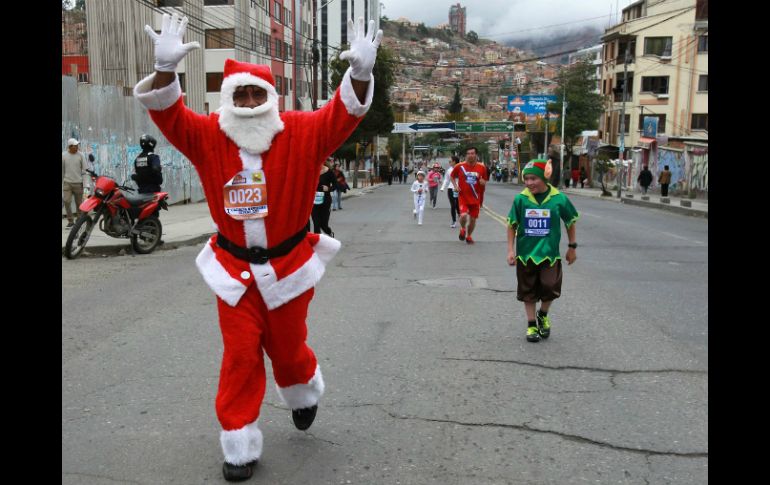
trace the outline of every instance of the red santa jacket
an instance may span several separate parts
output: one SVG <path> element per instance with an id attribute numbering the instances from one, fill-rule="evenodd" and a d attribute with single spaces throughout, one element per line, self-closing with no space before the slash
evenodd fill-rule
<path id="1" fill-rule="evenodd" d="M 271 248 L 291 237 L 307 224 L 311 213 L 318 178 L 323 161 L 347 139 L 367 111 L 372 101 L 374 80 L 370 80 L 365 104 L 361 104 L 353 91 L 349 69 L 332 100 L 316 112 L 287 112 L 280 114 L 285 128 L 274 137 L 269 149 L 258 155 L 239 148 L 219 127 L 218 114 L 200 115 L 184 106 L 178 81 L 158 90 L 152 90 L 153 74 L 138 83 L 135 89 L 136 98 L 150 110 L 150 115 L 166 138 L 192 162 L 198 172 L 212 217 L 219 231 L 229 240 L 242 247 L 258 246 Z M 339 249 L 339 241 L 324 235 L 310 234 L 287 255 L 272 259 L 265 264 L 253 264 L 236 258 L 215 244 L 217 235 L 212 236 L 197 258 L 196 263 L 205 281 L 216 294 L 230 305 L 235 306 L 249 286 L 255 282 L 269 310 L 273 309 L 295 298 L 315 285 L 323 275 L 326 265 Z M 262 219 L 242 221 L 231 218 L 224 211 L 223 187 L 237 173 L 246 169 L 264 169 L 267 191 L 268 216 Z"/>

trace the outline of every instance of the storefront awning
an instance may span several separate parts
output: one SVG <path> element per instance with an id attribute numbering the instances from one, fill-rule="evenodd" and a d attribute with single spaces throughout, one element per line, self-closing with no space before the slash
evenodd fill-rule
<path id="1" fill-rule="evenodd" d="M 639 147 L 645 149 L 650 149 L 652 145 L 652 144 L 656 143 L 656 139 L 653 138 L 641 137 L 637 143 L 637 147 Z"/>

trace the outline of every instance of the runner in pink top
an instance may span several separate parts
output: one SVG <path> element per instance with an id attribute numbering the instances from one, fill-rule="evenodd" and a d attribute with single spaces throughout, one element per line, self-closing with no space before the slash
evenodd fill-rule
<path id="1" fill-rule="evenodd" d="M 437 194 L 439 185 L 442 180 L 442 176 L 440 172 L 440 165 L 436 161 L 433 166 L 428 176 L 428 183 L 432 208 L 435 209 L 437 200 Z"/>

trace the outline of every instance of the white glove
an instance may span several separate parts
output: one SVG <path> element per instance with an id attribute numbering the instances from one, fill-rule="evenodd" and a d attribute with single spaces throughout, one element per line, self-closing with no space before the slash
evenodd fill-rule
<path id="1" fill-rule="evenodd" d="M 150 26 L 145 25 L 145 30 L 152 40 L 155 46 L 155 70 L 161 72 L 175 72 L 178 64 L 190 51 L 201 47 L 199 42 L 181 43 L 189 20 L 186 16 L 180 18 L 178 14 L 174 12 L 173 17 L 167 14 L 163 14 L 162 21 L 162 28 L 159 36 Z"/>
<path id="2" fill-rule="evenodd" d="M 382 30 L 378 30 L 376 36 L 374 36 L 374 20 L 370 20 L 368 35 L 364 31 L 364 17 L 359 17 L 356 27 L 351 19 L 348 20 L 348 38 L 351 38 L 350 49 L 341 53 L 339 57 L 342 60 L 348 60 L 350 64 L 352 78 L 361 81 L 369 81 L 375 63 L 377 51 L 383 35 Z"/>

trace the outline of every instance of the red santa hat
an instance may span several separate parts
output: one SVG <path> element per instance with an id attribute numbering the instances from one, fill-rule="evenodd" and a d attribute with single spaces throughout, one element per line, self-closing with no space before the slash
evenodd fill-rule
<path id="1" fill-rule="evenodd" d="M 233 59 L 226 59 L 224 68 L 223 79 L 220 95 L 223 105 L 233 106 L 232 97 L 235 89 L 240 86 L 254 85 L 266 90 L 269 98 L 273 99 L 277 102 L 278 95 L 275 88 L 275 82 L 269 66 L 240 62 Z"/>

